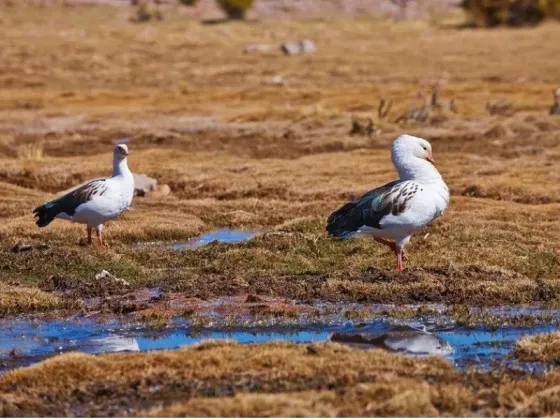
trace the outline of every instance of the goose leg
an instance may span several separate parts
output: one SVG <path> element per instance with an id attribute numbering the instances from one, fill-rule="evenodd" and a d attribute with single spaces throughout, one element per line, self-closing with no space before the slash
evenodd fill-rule
<path id="1" fill-rule="evenodd" d="M 396 267 L 397 271 L 404 271 L 404 266 L 403 261 L 409 260 L 405 250 L 406 246 L 410 240 L 412 235 L 401 238 L 397 238 L 394 245 L 395 252 L 397 257 L 397 265 Z"/>
<path id="2" fill-rule="evenodd" d="M 88 244 L 91 245 L 92 243 L 92 227 L 88 226 L 87 228 L 88 240 Z"/>
<path id="3" fill-rule="evenodd" d="M 96 227 L 97 240 L 97 244 L 98 248 L 102 248 L 104 244 L 102 235 L 103 225 L 100 225 Z"/>
<path id="4" fill-rule="evenodd" d="M 397 252 L 397 263 L 396 270 L 398 271 L 402 271 L 404 270 L 403 259 L 403 252 L 402 250 Z"/>
<path id="5" fill-rule="evenodd" d="M 388 246 L 397 256 L 399 253 L 399 251 L 402 255 L 402 260 L 404 261 L 408 261 L 408 255 L 404 249 L 399 250 L 395 242 L 392 242 L 388 240 L 382 238 L 374 237 L 374 240 L 379 243 Z"/>

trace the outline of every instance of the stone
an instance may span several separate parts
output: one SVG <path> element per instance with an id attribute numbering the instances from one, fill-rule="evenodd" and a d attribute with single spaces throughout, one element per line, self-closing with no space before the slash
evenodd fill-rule
<path id="1" fill-rule="evenodd" d="M 282 51 L 287 55 L 296 55 L 300 53 L 300 47 L 299 43 L 293 42 L 287 42 L 282 45 Z"/>
<path id="2" fill-rule="evenodd" d="M 12 248 L 12 252 L 16 253 L 28 251 L 32 250 L 32 245 L 20 243 L 18 243 Z"/>
<path id="3" fill-rule="evenodd" d="M 306 53 L 311 53 L 316 51 L 316 47 L 313 41 L 306 39 L 301 41 L 291 42 L 287 42 L 281 45 L 282 51 L 287 55 L 294 55 Z"/>
<path id="4" fill-rule="evenodd" d="M 311 53 L 316 51 L 316 48 L 314 42 L 308 39 L 307 39 L 300 41 L 300 48 L 302 53 Z"/>
<path id="5" fill-rule="evenodd" d="M 331 341 L 358 347 L 376 347 L 391 351 L 416 354 L 446 355 L 452 352 L 453 348 L 449 343 L 433 334 L 419 331 L 390 331 L 383 334 L 338 332 L 333 334 L 330 338 Z"/>
<path id="6" fill-rule="evenodd" d="M 95 280 L 98 281 L 106 281 L 120 284 L 127 287 L 130 286 L 130 283 L 124 279 L 118 278 L 107 271 L 106 270 L 102 270 L 101 272 L 95 275 Z"/>
<path id="7" fill-rule="evenodd" d="M 154 191 L 154 195 L 160 196 L 161 197 L 165 197 L 170 195 L 171 193 L 171 188 L 166 184 L 162 184 L 164 185 L 157 186 L 156 190 Z"/>
<path id="8" fill-rule="evenodd" d="M 284 86 L 287 84 L 283 77 L 279 75 L 277 75 L 264 81 L 263 85 L 276 86 Z"/>
<path id="9" fill-rule="evenodd" d="M 153 191 L 157 188 L 157 180 L 148 176 L 145 174 L 141 174 L 133 173 L 135 188 L 134 195 L 142 197 Z"/>

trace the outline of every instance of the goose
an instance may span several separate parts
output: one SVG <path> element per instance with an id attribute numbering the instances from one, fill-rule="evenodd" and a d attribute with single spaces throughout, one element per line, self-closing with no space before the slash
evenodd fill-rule
<path id="1" fill-rule="evenodd" d="M 395 253 L 397 260 L 396 270 L 400 271 L 404 270 L 404 261 L 408 260 L 405 248 L 414 234 L 443 214 L 449 203 L 449 190 L 435 164 L 430 143 L 424 139 L 405 134 L 398 137 L 392 144 L 391 159 L 399 175 L 398 179 L 369 191 L 357 199 L 342 206 L 328 217 L 326 228 L 330 235 L 336 238 L 344 239 L 352 237 L 357 231 L 371 233 L 375 241 L 387 246 Z"/>
<path id="2" fill-rule="evenodd" d="M 132 172 L 128 169 L 127 159 L 129 152 L 126 144 L 119 144 L 114 148 L 113 157 L 113 176 L 106 179 L 95 179 L 77 187 L 64 195 L 33 210 L 37 226 L 41 228 L 47 226 L 56 218 L 87 225 L 88 244 L 92 244 L 92 229 L 96 231 L 98 247 L 102 247 L 104 243 L 102 234 L 103 226 L 106 222 L 115 218 L 127 209 L 131 204 L 134 192 L 134 178 Z"/>

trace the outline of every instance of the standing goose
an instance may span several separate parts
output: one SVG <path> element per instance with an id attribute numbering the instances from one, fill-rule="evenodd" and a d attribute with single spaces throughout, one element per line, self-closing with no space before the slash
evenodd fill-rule
<path id="1" fill-rule="evenodd" d="M 92 244 L 92 228 L 96 230 L 99 248 L 103 246 L 102 232 L 104 223 L 116 217 L 129 207 L 133 198 L 134 188 L 134 177 L 127 164 L 128 148 L 125 144 L 120 144 L 115 147 L 113 155 L 113 174 L 111 178 L 93 180 L 76 188 L 68 193 L 35 209 L 33 213 L 38 219 L 35 224 L 40 227 L 44 227 L 51 223 L 55 218 L 67 220 L 77 223 L 87 224 L 88 244 Z"/>
<path id="2" fill-rule="evenodd" d="M 390 247 L 397 257 L 397 270 L 401 272 L 404 268 L 403 262 L 408 259 L 404 249 L 409 242 L 412 235 L 441 215 L 447 208 L 449 201 L 449 190 L 435 166 L 430 143 L 423 139 L 408 135 L 401 135 L 392 143 L 391 158 L 400 178 L 368 192 L 359 198 L 343 206 L 330 215 L 327 222 L 327 231 L 335 237 L 345 239 L 351 237 L 356 231 L 361 230 L 371 233 L 376 241 Z"/>

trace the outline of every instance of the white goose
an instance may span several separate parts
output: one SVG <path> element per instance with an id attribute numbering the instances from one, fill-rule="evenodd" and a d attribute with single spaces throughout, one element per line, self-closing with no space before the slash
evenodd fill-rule
<path id="1" fill-rule="evenodd" d="M 393 181 L 366 193 L 361 197 L 343 206 L 328 217 L 327 230 L 334 237 L 346 239 L 360 229 L 371 233 L 376 241 L 390 247 L 397 257 L 397 270 L 401 271 L 405 268 L 402 262 L 408 260 L 404 249 L 413 235 L 442 214 L 447 208 L 449 201 L 449 190 L 435 166 L 430 143 L 423 139 L 408 135 L 402 135 L 393 142 L 391 154 L 392 161 L 399 175 L 399 180 Z"/>
<path id="2" fill-rule="evenodd" d="M 92 244 L 92 229 L 96 230 L 99 247 L 103 246 L 102 232 L 104 223 L 116 217 L 128 208 L 131 203 L 134 192 L 134 177 L 127 164 L 128 148 L 125 144 L 119 144 L 114 148 L 113 169 L 113 177 L 106 179 L 96 179 L 78 187 L 66 194 L 37 208 L 33 212 L 38 219 L 35 224 L 40 227 L 45 227 L 57 218 L 87 225 L 88 243 Z"/>

